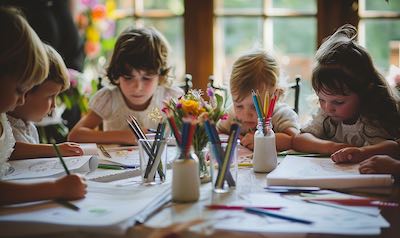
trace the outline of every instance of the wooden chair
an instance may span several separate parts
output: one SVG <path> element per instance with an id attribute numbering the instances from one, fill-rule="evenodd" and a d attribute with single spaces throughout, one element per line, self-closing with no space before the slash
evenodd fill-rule
<path id="1" fill-rule="evenodd" d="M 186 74 L 185 76 L 185 80 L 183 81 L 185 81 L 184 85 L 178 86 L 183 89 L 186 95 L 189 91 L 189 90 L 193 88 L 192 75 L 190 74 Z"/>
<path id="2" fill-rule="evenodd" d="M 300 90 L 300 86 L 301 76 L 297 75 L 295 79 L 296 82 L 288 87 L 290 88 L 288 89 L 293 89 L 295 91 L 294 100 L 294 106 L 293 110 L 297 113 L 299 113 L 299 104 Z"/>
<path id="3" fill-rule="evenodd" d="M 214 83 L 215 81 L 215 79 L 213 75 L 210 75 L 208 81 L 209 79 L 209 82 L 207 86 L 208 87 L 210 87 L 214 89 L 214 91 L 218 91 L 222 92 L 223 95 L 222 95 L 224 99 L 224 106 L 225 108 L 228 97 L 228 90 L 225 88 L 216 86 Z"/>

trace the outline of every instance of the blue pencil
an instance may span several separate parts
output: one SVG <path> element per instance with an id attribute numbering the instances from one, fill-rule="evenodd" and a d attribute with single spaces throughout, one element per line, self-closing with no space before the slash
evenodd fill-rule
<path id="1" fill-rule="evenodd" d="M 313 223 L 312 221 L 296 218 L 286 215 L 281 214 L 276 212 L 268 211 L 264 209 L 254 208 L 249 208 L 251 207 L 243 209 L 246 211 L 246 212 L 259 215 L 268 216 L 276 218 L 294 222 L 305 224 L 309 225 Z"/>
<path id="2" fill-rule="evenodd" d="M 254 90 L 252 90 L 252 95 L 253 103 L 255 107 L 257 115 L 258 118 L 263 119 L 263 115 L 259 104 L 259 99 L 258 101 L 257 96 Z"/>

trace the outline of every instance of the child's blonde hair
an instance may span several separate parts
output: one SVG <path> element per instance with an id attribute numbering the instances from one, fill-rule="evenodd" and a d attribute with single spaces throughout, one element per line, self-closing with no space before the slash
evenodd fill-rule
<path id="1" fill-rule="evenodd" d="M 371 123 L 383 128 L 391 135 L 395 138 L 400 137 L 400 125 L 399 100 L 397 96 L 392 92 L 383 76 L 377 71 L 368 52 L 361 46 L 355 42 L 357 31 L 354 26 L 347 24 L 338 29 L 334 34 L 327 38 L 317 51 L 316 56 L 317 63 L 313 70 L 312 79 L 312 86 L 316 92 L 322 91 L 331 94 L 347 95 L 352 92 L 358 95 L 360 99 L 360 114 L 364 117 Z"/>
<path id="2" fill-rule="evenodd" d="M 265 51 L 260 49 L 257 49 L 241 56 L 236 60 L 233 66 L 230 80 L 230 84 L 231 94 L 234 95 L 234 100 L 240 101 L 250 94 L 252 89 L 257 89 L 264 90 L 268 88 L 272 88 L 277 86 L 279 74 L 279 67 L 276 59 Z"/>
<path id="3" fill-rule="evenodd" d="M 20 12 L 14 8 L 10 8 L 0 7 L 0 79 L 6 77 L 15 77 L 19 85 L 19 88 L 25 89 L 29 89 L 35 85 L 39 84 L 47 77 L 49 70 L 49 64 L 45 49 L 43 44 L 37 35 L 24 18 Z"/>
<path id="4" fill-rule="evenodd" d="M 45 44 L 47 55 L 49 59 L 49 65 L 50 63 L 48 78 L 47 76 L 46 80 L 52 81 L 61 85 L 62 85 L 61 92 L 64 91 L 69 88 L 70 84 L 69 76 L 67 67 L 66 66 L 64 61 L 60 55 L 52 46 Z"/>
<path id="5" fill-rule="evenodd" d="M 168 74 L 171 68 L 167 66 L 168 62 L 169 44 L 162 34 L 154 28 L 144 28 L 140 29 L 128 28 L 121 33 L 117 40 L 107 72 L 107 76 L 112 84 L 116 85 L 119 77 L 125 75 L 130 75 L 132 70 L 132 69 L 143 70 L 160 75 L 160 84 L 168 84 Z"/>

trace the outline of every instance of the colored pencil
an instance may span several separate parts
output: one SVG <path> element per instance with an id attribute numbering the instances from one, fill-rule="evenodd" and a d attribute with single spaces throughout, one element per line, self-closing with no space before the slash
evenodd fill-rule
<path id="1" fill-rule="evenodd" d="M 276 212 L 270 211 L 264 209 L 254 208 L 245 208 L 244 210 L 249 213 L 265 216 L 267 216 L 280 219 L 298 223 L 310 225 L 314 222 L 308 220 L 297 218 L 287 215 L 281 214 Z"/>

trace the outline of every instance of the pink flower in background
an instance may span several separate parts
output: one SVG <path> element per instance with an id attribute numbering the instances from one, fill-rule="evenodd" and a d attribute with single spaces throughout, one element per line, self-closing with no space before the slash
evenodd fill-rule
<path id="1" fill-rule="evenodd" d="M 220 119 L 223 120 L 227 120 L 228 118 L 228 114 L 223 114 L 225 115 L 222 115 Z"/>
<path id="2" fill-rule="evenodd" d="M 70 82 L 70 86 L 74 88 L 77 87 L 78 83 L 78 79 L 80 76 L 80 72 L 76 71 L 77 70 L 71 69 L 69 67 L 68 71 Z"/>
<path id="3" fill-rule="evenodd" d="M 81 0 L 82 5 L 86 6 L 87 7 L 92 8 L 98 4 L 98 0 Z"/>

